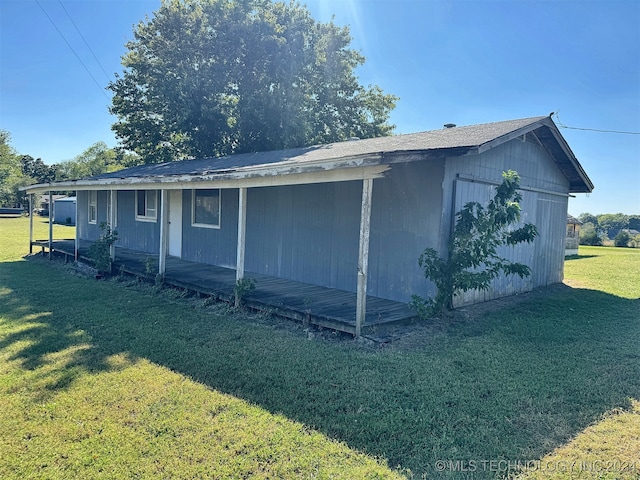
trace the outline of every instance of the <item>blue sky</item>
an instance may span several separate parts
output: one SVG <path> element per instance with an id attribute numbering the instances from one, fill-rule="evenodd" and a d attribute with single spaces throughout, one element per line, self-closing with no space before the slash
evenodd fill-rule
<path id="1" fill-rule="evenodd" d="M 640 132 L 640 0 L 575 1 L 443 1 L 409 0 L 310 0 L 305 2 L 315 19 L 350 26 L 354 47 L 368 59 L 358 72 L 362 85 L 376 84 L 401 98 L 391 117 L 398 134 L 441 128 L 444 123 L 463 125 L 558 113 L 562 125 L 604 130 Z M 133 26 L 159 8 L 159 0 L 38 0 L 0 0 L 0 128 L 10 131 L 14 148 L 51 164 L 72 158 L 99 140 L 115 147 L 116 138 L 109 128 L 115 119 L 108 113 L 110 93 L 103 89 L 120 67 L 125 42 L 133 37 Z M 569 212 L 575 215 L 585 212 L 640 214 L 640 136 L 560 128 L 564 136 L 596 187 L 592 194 L 570 199 Z"/>

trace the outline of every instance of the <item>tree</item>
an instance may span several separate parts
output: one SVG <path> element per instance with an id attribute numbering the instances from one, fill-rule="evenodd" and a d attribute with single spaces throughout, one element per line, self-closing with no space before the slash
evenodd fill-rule
<path id="1" fill-rule="evenodd" d="M 23 174 L 34 179 L 38 183 L 47 183 L 55 181 L 58 167 L 57 165 L 46 165 L 40 158 L 35 159 L 29 155 L 23 155 L 20 157 L 21 169 Z"/>
<path id="2" fill-rule="evenodd" d="M 581 224 L 592 223 L 596 228 L 598 224 L 598 220 L 597 216 L 590 213 L 581 213 L 578 217 L 578 219 L 583 223 Z"/>
<path id="3" fill-rule="evenodd" d="M 296 2 L 286 3 L 263 0 L 164 0 L 153 17 L 135 28 L 133 41 L 127 44 L 128 52 L 123 58 L 124 74 L 108 85 L 114 94 L 110 111 L 119 118 L 112 127 L 121 142 L 121 148 L 136 152 L 148 163 L 296 147 L 345 140 L 351 137 L 366 138 L 391 134 L 394 127 L 388 123 L 389 113 L 395 107 L 396 97 L 385 93 L 377 86 L 362 87 L 353 71 L 365 62 L 363 56 L 348 47 L 351 41 L 349 29 L 314 21 L 305 7 Z"/>
<path id="4" fill-rule="evenodd" d="M 530 275 L 530 268 L 526 265 L 510 261 L 498 254 L 498 247 L 505 245 L 514 246 L 523 242 L 531 243 L 538 234 L 536 227 L 532 224 L 527 223 L 518 228 L 512 227 L 520 221 L 520 204 L 522 197 L 518 191 L 520 179 L 516 171 L 503 172 L 503 182 L 497 188 L 493 199 L 484 208 L 479 202 L 468 202 L 456 215 L 456 222 L 446 258 L 441 258 L 434 248 L 426 248 L 419 258 L 419 264 L 427 278 L 435 284 L 437 291 L 435 298 L 426 300 L 417 295 L 413 295 L 412 305 L 422 318 L 452 308 L 454 295 L 471 290 L 488 290 L 492 280 L 501 275 L 518 275 L 521 279 Z"/>
<path id="5" fill-rule="evenodd" d="M 608 238 L 612 238 L 616 236 L 619 231 L 627 226 L 628 222 L 628 217 L 620 212 L 616 214 L 604 214 L 598 215 L 598 224 L 601 232 L 607 235 Z"/>
<path id="6" fill-rule="evenodd" d="M 627 247 L 630 241 L 631 241 L 631 237 L 628 232 L 624 230 L 620 230 L 618 234 L 615 236 L 614 241 L 614 245 L 617 247 Z"/>
<path id="7" fill-rule="evenodd" d="M 0 206 L 16 207 L 26 204 L 25 193 L 20 191 L 19 188 L 35 182 L 24 174 L 23 175 L 20 157 L 10 144 L 11 134 L 4 130 L 0 130 Z"/>
<path id="8" fill-rule="evenodd" d="M 94 144 L 72 160 L 58 163 L 57 180 L 79 179 L 92 177 L 102 173 L 113 172 L 129 166 L 132 162 L 131 155 L 122 155 L 107 146 L 106 143 L 100 141 Z"/>
<path id="9" fill-rule="evenodd" d="M 579 235 L 579 245 L 602 246 L 602 240 L 595 227 L 593 223 L 587 222 L 582 225 Z"/>

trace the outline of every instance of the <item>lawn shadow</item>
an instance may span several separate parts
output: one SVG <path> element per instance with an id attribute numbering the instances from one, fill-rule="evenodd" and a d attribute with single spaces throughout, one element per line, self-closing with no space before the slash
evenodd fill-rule
<path id="1" fill-rule="evenodd" d="M 285 320 L 211 312 L 194 300 L 174 300 L 114 282 L 97 282 L 68 275 L 34 262 L 0 263 L 0 314 L 10 322 L 26 324 L 23 329 L 1 339 L 0 349 L 14 348 L 13 358 L 30 370 L 46 364 L 53 353 L 74 350 L 64 369 L 98 371 L 111 368 L 107 357 L 123 352 L 134 358 L 144 358 L 210 386 L 312 427 L 359 450 L 387 459 L 391 467 L 410 468 L 417 477 L 438 475 L 433 466 L 436 460 L 534 460 L 565 442 L 613 408 L 631 409 L 629 398 L 640 398 L 639 300 L 629 300 L 597 291 L 558 286 L 521 297 L 517 303 L 494 309 L 456 319 L 450 325 L 415 327 L 407 337 L 389 346 L 367 346 L 348 340 L 328 341 L 317 335 L 310 341 L 307 332 Z M 75 376 L 56 373 L 49 383 L 56 388 L 68 388 Z"/>
<path id="2" fill-rule="evenodd" d="M 576 260 L 587 259 L 592 258 L 599 257 L 599 255 L 583 255 L 577 254 L 579 255 L 573 255 L 567 256 L 565 257 L 565 261 L 571 261 Z"/>

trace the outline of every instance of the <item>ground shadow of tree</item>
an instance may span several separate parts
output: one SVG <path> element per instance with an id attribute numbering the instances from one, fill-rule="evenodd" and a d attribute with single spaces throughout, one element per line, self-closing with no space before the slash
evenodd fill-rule
<path id="1" fill-rule="evenodd" d="M 190 302 L 152 295 L 118 282 L 97 282 L 68 275 L 34 262 L 8 262 L 0 264 L 0 317 L 5 322 L 24 323 L 23 328 L 0 339 L 0 349 L 12 349 L 11 358 L 30 370 L 46 364 L 50 355 L 68 349 L 72 352 L 63 367 L 74 373 L 51 372 L 50 390 L 68 388 L 80 372 L 110 370 L 109 356 L 118 353 L 144 358 L 186 375 L 217 390 L 237 396 L 315 428 L 358 449 L 388 459 L 389 465 L 409 468 L 418 475 L 434 473 L 433 462 L 438 459 L 527 460 L 538 458 L 591 424 L 612 408 L 629 408 L 629 398 L 640 398 L 640 351 L 637 345 L 640 301 L 621 298 L 597 291 L 557 287 L 518 302 L 516 309 L 499 308 L 471 318 L 457 318 L 447 324 L 416 329 L 404 339 L 384 348 L 358 345 L 351 341 L 310 340 L 298 330 L 286 327 L 289 321 L 215 315 Z"/>

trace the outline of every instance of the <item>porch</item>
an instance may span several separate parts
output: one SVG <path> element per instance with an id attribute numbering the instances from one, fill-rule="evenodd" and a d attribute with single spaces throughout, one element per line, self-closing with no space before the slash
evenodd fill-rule
<path id="1" fill-rule="evenodd" d="M 255 279 L 255 288 L 246 293 L 243 299 L 244 304 L 251 309 L 273 313 L 283 317 L 356 335 L 356 319 L 357 293 L 247 272 L 245 278 Z M 188 261 L 167 255 L 165 269 L 164 284 L 181 288 L 228 302 L 234 302 L 234 289 L 236 282 L 236 270 Z M 367 296 L 365 320 L 361 330 L 365 336 L 383 327 L 413 322 L 417 315 L 404 303 L 375 297 Z M 123 271 L 141 278 L 153 279 L 158 269 L 159 255 L 116 247 L 113 272 Z M 64 255 L 67 261 L 75 258 L 75 240 L 53 240 L 50 252 Z M 88 253 L 92 241 L 79 240 L 79 258 L 89 262 Z M 31 243 L 32 247 L 40 247 L 44 256 L 49 250 L 49 240 L 36 240 Z"/>

